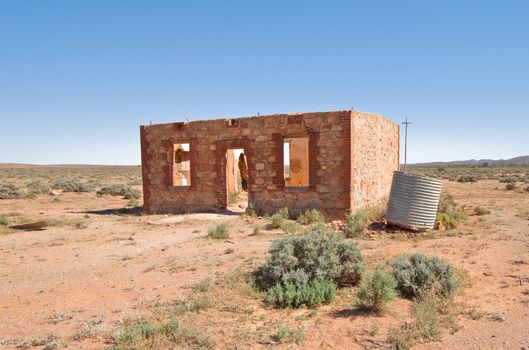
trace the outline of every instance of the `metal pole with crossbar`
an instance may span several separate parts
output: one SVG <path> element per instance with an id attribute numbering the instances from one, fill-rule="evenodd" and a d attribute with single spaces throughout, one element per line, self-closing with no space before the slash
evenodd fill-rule
<path id="1" fill-rule="evenodd" d="M 408 125 L 412 124 L 409 122 L 407 116 L 405 122 L 402 122 L 403 125 L 405 125 L 405 155 L 404 168 L 404 172 L 406 172 L 407 160 L 407 141 Z"/>

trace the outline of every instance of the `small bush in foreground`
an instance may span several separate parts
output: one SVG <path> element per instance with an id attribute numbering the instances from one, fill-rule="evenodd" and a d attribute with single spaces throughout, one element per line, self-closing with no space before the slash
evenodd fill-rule
<path id="1" fill-rule="evenodd" d="M 289 219 L 289 212 L 288 208 L 284 207 L 277 212 L 272 215 L 271 218 L 272 221 L 269 228 L 274 229 L 280 228 L 283 225 L 285 221 Z"/>
<path id="2" fill-rule="evenodd" d="M 505 189 L 508 190 L 514 190 L 516 188 L 516 184 L 514 183 L 508 183 L 505 185 Z"/>
<path id="3" fill-rule="evenodd" d="M 411 298 L 415 298 L 419 297 L 425 293 L 432 293 L 444 297 L 451 297 L 458 287 L 458 282 L 455 274 L 455 270 L 451 265 L 436 257 L 430 257 L 420 254 L 413 254 L 407 257 L 401 256 L 391 263 L 394 269 L 393 275 L 397 283 L 397 288 L 404 297 Z"/>
<path id="4" fill-rule="evenodd" d="M 228 227 L 226 223 L 220 223 L 213 226 L 211 226 L 208 230 L 208 237 L 216 239 L 224 239 L 229 237 L 229 232 Z"/>
<path id="5" fill-rule="evenodd" d="M 490 214 L 490 210 L 488 210 L 484 208 L 478 206 L 474 208 L 474 213 L 479 216 L 481 216 Z"/>
<path id="6" fill-rule="evenodd" d="M 139 199 L 141 196 L 141 192 L 126 185 L 122 184 L 116 184 L 108 186 L 102 187 L 98 192 L 97 190 L 97 195 L 123 196 L 126 199 Z"/>
<path id="7" fill-rule="evenodd" d="M 23 196 L 23 192 L 19 188 L 12 184 L 0 184 L 0 199 L 15 199 L 20 198 Z"/>
<path id="8" fill-rule="evenodd" d="M 345 231 L 347 237 L 352 238 L 357 237 L 364 233 L 369 225 L 369 216 L 367 211 L 359 209 L 353 214 L 349 213 L 346 217 L 346 233 Z"/>
<path id="9" fill-rule="evenodd" d="M 284 326 L 280 326 L 276 334 L 274 335 L 274 339 L 278 341 L 280 343 L 286 343 L 295 342 L 296 344 L 300 344 L 305 338 L 304 328 L 292 329 Z"/>
<path id="10" fill-rule="evenodd" d="M 336 288 L 333 282 L 314 282 L 299 286 L 287 282 L 284 284 L 278 283 L 269 290 L 267 297 L 267 302 L 271 305 L 282 308 L 297 308 L 302 306 L 313 307 L 333 301 L 335 297 L 335 292 Z"/>
<path id="11" fill-rule="evenodd" d="M 178 320 L 174 318 L 166 322 L 158 324 L 151 321 L 142 319 L 138 320 L 127 321 L 124 327 L 119 334 L 114 339 L 114 344 L 108 349 L 113 350 L 130 350 L 172 348 L 176 346 L 184 348 L 197 349 L 213 349 L 214 345 L 210 338 L 206 335 L 194 329 L 188 327 L 182 326 Z"/>
<path id="12" fill-rule="evenodd" d="M 435 296 L 428 295 L 415 301 L 412 310 L 414 321 L 413 323 L 404 323 L 397 327 L 389 329 L 387 341 L 393 348 L 401 350 L 409 349 L 417 343 L 424 343 L 436 340 L 440 334 L 440 318 L 441 308 L 447 306 Z"/>
<path id="13" fill-rule="evenodd" d="M 346 241 L 341 234 L 327 232 L 319 227 L 302 236 L 286 237 L 273 241 L 269 251 L 270 255 L 265 263 L 257 273 L 257 282 L 264 291 L 279 283 L 286 285 L 290 283 L 297 287 L 303 286 L 316 281 L 325 281 L 332 282 L 340 286 L 348 285 L 350 286 L 358 284 L 366 268 L 364 260 L 356 242 Z"/>
<path id="14" fill-rule="evenodd" d="M 364 280 L 358 294 L 359 305 L 364 308 L 377 312 L 382 312 L 387 302 L 394 300 L 397 294 L 396 289 L 397 284 L 393 276 L 389 274 L 382 268 L 377 268 L 368 278 Z"/>
<path id="15" fill-rule="evenodd" d="M 324 223 L 325 221 L 324 217 L 318 210 L 314 209 L 305 210 L 305 211 L 297 217 L 297 222 L 302 225 L 317 224 Z"/>

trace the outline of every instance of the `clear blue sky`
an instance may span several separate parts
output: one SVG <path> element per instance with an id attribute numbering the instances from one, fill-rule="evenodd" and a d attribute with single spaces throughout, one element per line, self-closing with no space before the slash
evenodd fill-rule
<path id="1" fill-rule="evenodd" d="M 413 162 L 475 158 L 508 158 L 529 153 L 529 1 L 379 1 L 273 1 L 234 1 L 0 0 L 0 162 L 55 163 L 140 164 L 139 125 L 164 122 L 287 112 L 351 109 L 377 112 L 400 124 L 406 114 L 411 120 L 408 160 Z"/>

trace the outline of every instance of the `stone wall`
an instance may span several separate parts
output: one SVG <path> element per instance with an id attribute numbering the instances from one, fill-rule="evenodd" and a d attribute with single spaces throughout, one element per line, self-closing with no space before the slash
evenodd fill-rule
<path id="1" fill-rule="evenodd" d="M 142 126 L 141 133 L 144 197 L 144 210 L 148 213 L 177 213 L 218 210 L 227 206 L 226 179 L 226 149 L 242 148 L 247 158 L 248 166 L 249 202 L 254 204 L 259 213 L 272 213 L 285 206 L 295 215 L 306 208 L 318 208 L 328 219 L 341 218 L 351 209 L 351 204 L 371 200 L 368 196 L 372 194 L 377 197 L 386 192 L 386 174 L 376 175 L 377 171 L 387 171 L 394 165 L 398 166 L 398 127 L 381 118 L 358 112 L 344 111 L 333 112 L 290 114 L 232 119 L 222 119 Z M 285 187 L 283 163 L 283 140 L 288 137 L 309 136 L 309 187 Z M 179 143 L 190 143 L 191 186 L 181 187 L 173 185 L 173 145 Z M 369 155 L 383 150 L 392 154 L 381 164 L 370 158 L 363 159 L 351 150 L 351 136 L 356 137 L 352 127 L 367 130 L 369 136 L 353 141 L 369 148 L 363 151 Z M 351 176 L 353 160 L 361 166 L 374 166 L 373 170 L 362 172 L 355 171 L 355 177 Z M 397 140 L 392 150 L 386 139 Z M 381 145 L 374 144 L 376 137 L 382 138 Z M 396 134 L 382 137 L 384 132 Z M 354 195 L 356 191 L 361 191 L 360 197 Z M 357 177 L 362 185 L 354 182 Z M 369 125 L 372 121 L 376 126 Z M 380 185 L 382 189 L 374 188 Z"/>
<path id="2" fill-rule="evenodd" d="M 385 202 L 389 195 L 392 180 L 393 172 L 399 169 L 400 153 L 400 135 L 399 126 L 377 114 L 353 111 L 351 119 L 352 145 L 352 182 L 351 207 L 353 211 L 359 208 L 378 205 Z"/>

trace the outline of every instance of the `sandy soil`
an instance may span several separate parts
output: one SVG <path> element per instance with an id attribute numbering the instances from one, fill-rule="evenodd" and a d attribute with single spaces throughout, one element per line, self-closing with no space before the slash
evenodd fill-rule
<path id="1" fill-rule="evenodd" d="M 26 232 L 5 232 L 0 235 L 0 348 L 45 348 L 49 338 L 61 348 L 66 346 L 70 349 L 101 349 L 124 319 L 144 316 L 168 302 L 189 299 L 193 294 L 192 285 L 209 278 L 213 283 L 208 295 L 214 305 L 205 311 L 183 315 L 182 321 L 209 334 L 219 349 L 282 348 L 333 349 L 385 348 L 388 329 L 410 319 L 410 302 L 402 299 L 392 302 L 384 316 L 364 314 L 354 308 L 356 288 L 340 290 L 335 302 L 316 310 L 276 310 L 265 307 L 262 297 L 251 293 L 244 281 L 244 273 L 253 271 L 264 262 L 271 240 L 286 235 L 280 231 L 262 229 L 258 235 L 253 234 L 255 225 L 265 226 L 270 220 L 236 215 L 203 214 L 179 216 L 143 216 L 133 210 L 123 209 L 127 200 L 108 196 L 98 197 L 92 193 L 64 193 L 54 203 L 51 196 L 43 195 L 33 199 L 0 200 L 0 211 L 12 219 L 24 214 L 27 218 L 49 220 L 54 224 L 44 231 Z M 379 232 L 358 242 L 370 266 L 386 263 L 400 254 L 418 252 L 440 256 L 465 272 L 465 286 L 455 298 L 452 327 L 444 327 L 440 341 L 416 345 L 418 349 L 529 349 L 529 193 L 505 190 L 495 181 L 481 181 L 473 184 L 447 183 L 446 187 L 459 203 L 472 210 L 475 205 L 491 210 L 491 214 L 479 217 L 471 215 L 458 231 L 450 234 L 439 233 L 417 237 Z M 305 340 L 301 343 L 279 344 L 270 339 L 280 325 L 304 328 Z M 230 227 L 230 238 L 225 240 L 207 239 L 208 226 L 225 221 Z"/>

